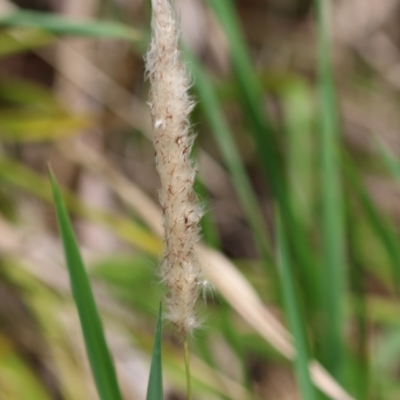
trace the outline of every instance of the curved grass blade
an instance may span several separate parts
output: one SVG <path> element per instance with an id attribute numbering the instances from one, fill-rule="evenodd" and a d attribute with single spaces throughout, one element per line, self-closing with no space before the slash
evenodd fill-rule
<path id="1" fill-rule="evenodd" d="M 149 378 L 146 400 L 162 400 L 163 398 L 162 369 L 162 355 L 161 351 L 162 329 L 162 304 L 160 304 L 155 334 L 152 359 Z"/>
<path id="2" fill-rule="evenodd" d="M 54 176 L 50 169 L 49 173 L 56 211 L 59 228 L 63 243 L 74 300 L 76 304 L 83 333 L 86 348 L 97 389 L 101 400 L 122 400 L 118 385 L 114 367 L 107 347 L 101 322 L 96 306 L 89 282 L 67 212 L 59 189 Z"/>
<path id="3" fill-rule="evenodd" d="M 140 32 L 134 29 L 119 23 L 110 21 L 75 21 L 54 13 L 19 10 L 0 18 L 0 26 L 12 26 L 32 28 L 38 28 L 55 34 L 66 35 L 72 35 L 94 37 L 102 37 L 128 40 L 133 41 L 140 40 L 141 36 Z"/>
<path id="4" fill-rule="evenodd" d="M 285 231 L 278 213 L 277 223 L 279 271 L 280 270 L 282 290 L 287 318 L 293 335 L 297 354 L 295 360 L 295 369 L 301 393 L 303 399 L 312 400 L 317 400 L 317 395 L 315 389 L 311 381 L 309 370 L 309 365 L 310 359 L 306 333 L 304 315 L 299 305 L 301 302 L 295 283 L 294 276 L 290 262 Z"/>

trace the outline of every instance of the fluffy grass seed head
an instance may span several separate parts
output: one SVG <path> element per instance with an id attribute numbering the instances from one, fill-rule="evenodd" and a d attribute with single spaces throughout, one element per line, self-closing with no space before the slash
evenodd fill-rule
<path id="1" fill-rule="evenodd" d="M 195 105 L 189 94 L 190 78 L 180 58 L 180 52 L 178 48 L 179 32 L 178 19 L 170 0 L 152 0 L 152 41 L 146 57 L 147 76 L 151 82 L 150 107 L 154 128 L 154 140 L 156 165 L 161 181 L 159 197 L 163 213 L 164 235 L 164 252 L 160 269 L 160 275 L 167 289 L 166 298 L 166 317 L 176 326 L 179 333 L 184 337 L 198 325 L 196 310 L 201 269 L 194 247 L 199 237 L 199 224 L 202 214 L 197 197 L 193 189 L 196 169 L 190 157 L 194 137 L 188 117 Z"/>

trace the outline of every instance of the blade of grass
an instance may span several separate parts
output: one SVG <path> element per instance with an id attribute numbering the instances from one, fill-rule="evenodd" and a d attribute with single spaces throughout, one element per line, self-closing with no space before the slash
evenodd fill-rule
<path id="1" fill-rule="evenodd" d="M 319 98 L 321 173 L 322 219 L 323 267 L 321 271 L 321 287 L 325 318 L 322 325 L 321 340 L 321 359 L 323 363 L 336 379 L 342 382 L 344 374 L 345 356 L 343 337 L 345 319 L 344 314 L 344 295 L 346 284 L 344 214 L 339 159 L 339 126 L 337 113 L 336 100 L 330 56 L 330 35 L 328 24 L 330 2 L 326 0 L 315 0 L 317 16 L 317 42 L 318 84 Z"/>
<path id="2" fill-rule="evenodd" d="M 82 203 L 70 192 L 62 188 L 62 194 L 65 199 L 68 210 L 104 226 L 113 231 L 121 238 L 135 245 L 141 250 L 153 255 L 159 255 L 163 245 L 161 240 L 142 226 L 135 222 L 101 210 L 94 209 Z M 0 181 L 13 185 L 47 201 L 51 201 L 51 192 L 49 184 L 44 177 L 19 163 L 11 158 L 3 156 L 0 159 Z"/>
<path id="3" fill-rule="evenodd" d="M 277 200 L 282 210 L 283 222 L 287 225 L 290 241 L 295 250 L 295 254 L 301 265 L 299 272 L 301 283 L 305 289 L 302 294 L 305 298 L 309 315 L 313 315 L 315 311 L 319 306 L 314 260 L 304 233 L 300 228 L 291 208 L 291 201 L 286 190 L 282 173 L 283 169 L 278 156 L 279 152 L 275 136 L 264 106 L 264 100 L 263 87 L 253 66 L 241 30 L 232 0 L 206 0 L 210 7 L 215 13 L 227 35 L 230 48 L 232 63 L 240 94 L 244 115 L 246 115 L 248 124 L 255 141 L 258 154 L 258 162 L 260 163 L 266 184 L 271 187 L 273 195 Z"/>
<path id="4" fill-rule="evenodd" d="M 51 184 L 56 210 L 58 224 L 63 244 L 74 300 L 76 304 L 89 360 L 96 385 L 99 395 L 102 400 L 122 400 L 118 385 L 114 368 L 110 354 L 107 347 L 101 322 L 96 306 L 89 282 L 67 212 L 65 207 L 57 184 L 53 173 L 49 170 Z"/>
<path id="5" fill-rule="evenodd" d="M 377 138 L 377 142 L 381 157 L 384 162 L 387 169 L 393 177 L 399 186 L 400 186 L 400 164 L 399 160 L 397 160 L 395 156 L 390 150 L 382 141 Z"/>
<path id="6" fill-rule="evenodd" d="M 6 276 L 19 285 L 22 290 L 23 297 L 34 317 L 40 327 L 40 331 L 46 343 L 47 351 L 52 360 L 53 366 L 53 370 L 57 372 L 57 383 L 60 393 L 60 397 L 64 400 L 89 399 L 91 389 L 87 383 L 87 376 L 84 372 L 87 368 L 86 364 L 80 357 L 79 362 L 76 358 L 76 353 L 72 350 L 70 341 L 76 343 L 70 333 L 65 331 L 65 326 L 59 319 L 60 315 L 60 311 L 65 304 L 65 299 L 55 285 L 44 284 L 41 278 L 49 275 L 41 268 L 40 276 L 31 275 L 21 261 L 12 260 L 5 268 Z M 11 398 L 20 399 L 35 399 L 30 395 L 18 396 Z M 43 396 L 39 400 L 46 400 Z M 54 400 L 54 393 L 52 399 Z"/>
<path id="7" fill-rule="evenodd" d="M 212 212 L 209 211 L 204 214 L 200 222 L 203 241 L 209 246 L 216 249 L 221 249 L 221 244 L 218 229 L 213 217 Z M 207 200 L 209 196 L 209 194 L 206 188 L 200 180 L 196 177 L 194 187 L 195 191 L 201 200 L 200 201 L 207 204 Z"/>
<path id="8" fill-rule="evenodd" d="M 160 304 L 156 327 L 152 358 L 146 400 L 162 400 L 163 398 L 162 368 L 162 345 L 161 347 L 162 339 L 162 304 Z"/>
<path id="9" fill-rule="evenodd" d="M 46 400 L 51 400 L 51 398 L 43 384 L 39 380 L 35 372 L 26 360 L 18 354 L 18 352 L 6 337 L 0 334 L 0 393 L 2 398 L 17 399 Z"/>
<path id="10" fill-rule="evenodd" d="M 231 0 L 218 0 L 220 1 L 206 0 L 210 7 L 215 13 L 219 19 L 225 31 L 228 38 L 231 52 L 232 64 L 243 102 L 248 122 L 256 140 L 259 156 L 259 160 L 267 176 L 267 180 L 271 186 L 275 195 L 280 199 L 284 194 L 283 183 L 277 157 L 278 152 L 271 125 L 265 114 L 262 87 L 251 63 L 249 54 L 237 18 L 233 4 Z"/>
<path id="11" fill-rule="evenodd" d="M 351 293 L 354 293 L 351 304 L 355 314 L 354 318 L 357 335 L 357 343 L 355 347 L 354 375 L 353 379 L 356 397 L 360 399 L 367 399 L 370 392 L 371 384 L 372 380 L 370 374 L 370 354 L 369 347 L 370 339 L 368 329 L 369 321 L 368 317 L 367 294 L 364 281 L 365 273 L 365 267 L 360 256 L 360 244 L 358 238 L 358 215 L 353 199 L 347 196 L 345 204 L 346 216 L 346 221 L 348 228 L 347 233 L 348 253 L 349 265 L 352 266 L 349 272 L 349 284 Z"/>
<path id="12" fill-rule="evenodd" d="M 87 129 L 95 123 L 93 119 L 86 115 L 76 115 L 60 112 L 53 112 L 38 110 L 31 110 L 21 107 L 20 108 L 0 112 L 0 137 L 3 142 L 9 142 L 13 143 L 22 142 L 33 142 L 54 141 L 77 135 L 78 131 Z"/>
<path id="13" fill-rule="evenodd" d="M 389 219 L 384 217 L 377 209 L 364 187 L 353 163 L 348 156 L 345 159 L 345 167 L 346 177 L 355 192 L 367 218 L 377 238 L 382 244 L 385 249 L 390 260 L 390 264 L 392 268 L 392 272 L 395 289 L 398 294 L 400 291 L 400 252 L 399 239 L 395 228 Z"/>
<path id="14" fill-rule="evenodd" d="M 9 77 L 6 81 L 0 82 L 0 99 L 14 107 L 18 106 L 19 107 L 27 106 L 34 107 L 51 112 L 62 112 L 67 113 L 68 111 L 53 92 L 48 88 L 40 84 L 30 80 L 22 78 L 14 78 Z M 0 51 L 2 49 L 0 40 Z"/>
<path id="15" fill-rule="evenodd" d="M 255 242 L 259 252 L 264 258 L 271 259 L 269 245 L 270 241 L 264 219 L 253 189 L 247 175 L 238 149 L 234 141 L 232 133 L 227 123 L 222 111 L 215 92 L 209 78 L 206 73 L 201 67 L 192 53 L 186 50 L 185 55 L 189 61 L 188 65 L 194 77 L 194 86 L 199 98 L 201 107 L 212 129 L 212 132 L 228 169 L 236 191 L 239 200 L 241 204 L 254 237 Z"/>
<path id="16" fill-rule="evenodd" d="M 32 28 L 38 28 L 55 34 L 66 35 L 72 35 L 94 37 L 103 37 L 136 41 L 141 39 L 140 32 L 132 28 L 116 22 L 108 21 L 77 21 L 69 19 L 63 16 L 52 13 L 22 10 L 18 10 L 10 14 L 0 17 L 0 26 L 12 26 Z"/>
<path id="17" fill-rule="evenodd" d="M 29 50 L 33 50 L 50 44 L 55 41 L 55 37 L 47 33 L 37 29 L 17 28 L 11 28 L 0 32 L 0 58 L 20 53 Z"/>
<path id="18" fill-rule="evenodd" d="M 315 170 L 316 155 L 314 143 L 315 141 L 315 114 L 312 87 L 303 80 L 296 77 L 289 76 L 277 89 L 278 95 L 280 96 L 283 116 L 283 126 L 285 133 L 285 142 L 286 158 L 285 162 L 288 185 L 288 193 L 294 215 L 306 232 L 309 231 L 313 223 L 313 211 L 315 207 L 315 202 L 314 183 L 316 177 Z"/>
<path id="19" fill-rule="evenodd" d="M 184 350 L 185 370 L 186 380 L 187 394 L 187 398 L 188 400 L 192 400 L 192 389 L 191 378 L 190 365 L 189 348 L 188 343 L 188 339 L 187 336 L 184 340 Z"/>
<path id="20" fill-rule="evenodd" d="M 277 224 L 277 234 L 278 258 L 280 275 L 285 308 L 286 313 L 292 333 L 297 354 L 294 361 L 297 378 L 301 393 L 303 399 L 313 400 L 318 398 L 309 373 L 309 366 L 310 358 L 306 332 L 306 323 L 303 317 L 303 312 L 300 307 L 301 299 L 299 298 L 291 265 L 289 253 L 287 246 L 286 234 L 278 212 Z"/>

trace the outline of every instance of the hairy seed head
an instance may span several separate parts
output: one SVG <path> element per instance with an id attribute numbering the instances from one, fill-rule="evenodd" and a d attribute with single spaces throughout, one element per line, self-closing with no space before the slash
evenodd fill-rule
<path id="1" fill-rule="evenodd" d="M 164 236 L 165 247 L 160 270 L 162 279 L 167 289 L 166 300 L 167 316 L 176 326 L 180 334 L 184 336 L 198 325 L 195 308 L 198 295 L 198 290 L 201 268 L 193 247 L 199 238 L 199 224 L 202 214 L 193 186 L 196 170 L 190 156 L 194 138 L 189 121 L 189 115 L 195 105 L 189 94 L 190 78 L 180 58 L 180 52 L 178 48 L 179 33 L 178 20 L 170 0 L 152 0 L 152 41 L 146 57 L 146 65 L 147 75 L 151 83 L 150 106 L 154 130 L 154 140 L 156 163 L 161 182 L 159 197 L 163 212 Z"/>

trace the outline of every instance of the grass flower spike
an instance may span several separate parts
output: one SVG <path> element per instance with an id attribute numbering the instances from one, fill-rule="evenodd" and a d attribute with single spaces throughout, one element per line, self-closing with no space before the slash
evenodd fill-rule
<path id="1" fill-rule="evenodd" d="M 190 78 L 180 58 L 180 52 L 178 48 L 179 32 L 178 19 L 170 0 L 152 0 L 152 41 L 146 57 L 147 74 L 151 84 L 150 103 L 151 113 L 155 131 L 154 138 L 156 165 L 161 181 L 159 197 L 163 212 L 164 236 L 165 247 L 161 267 L 161 277 L 167 289 L 166 300 L 166 317 L 173 322 L 183 337 L 197 326 L 196 306 L 201 268 L 193 247 L 199 238 L 199 223 L 202 213 L 193 187 L 196 169 L 190 157 L 194 137 L 189 120 L 189 115 L 195 105 L 189 94 Z"/>

